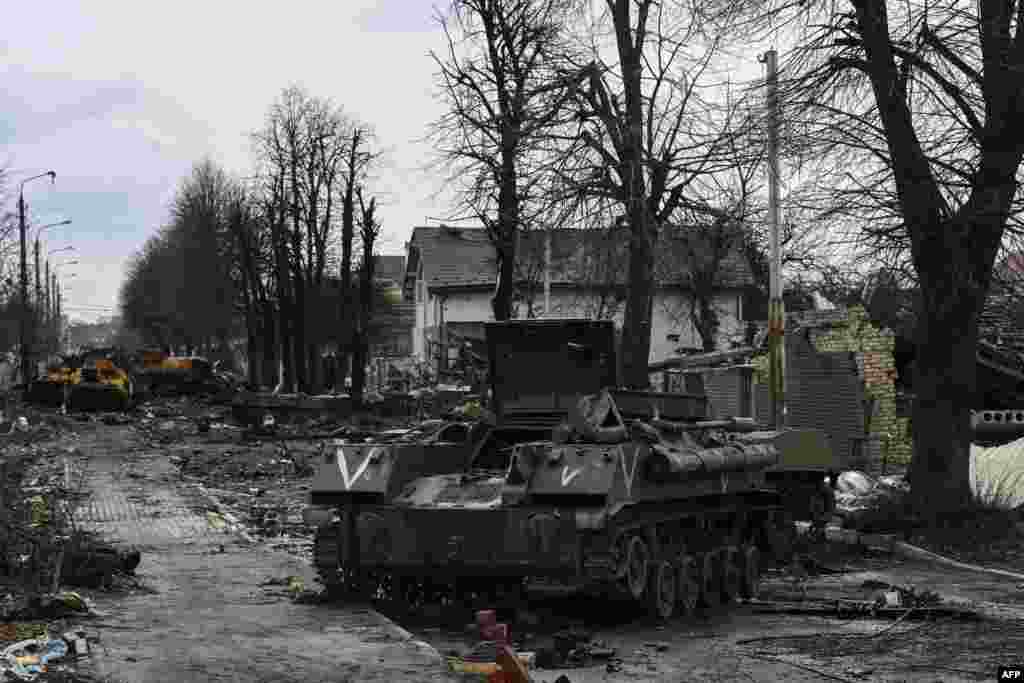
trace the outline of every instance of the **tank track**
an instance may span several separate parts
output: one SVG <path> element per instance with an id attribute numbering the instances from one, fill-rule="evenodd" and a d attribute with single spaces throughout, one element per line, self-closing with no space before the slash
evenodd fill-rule
<path id="1" fill-rule="evenodd" d="M 329 596 L 339 595 L 344 587 L 344 583 L 341 568 L 341 553 L 340 524 L 335 523 L 316 528 L 313 546 L 313 560 L 318 579 L 326 590 Z"/>
<path id="2" fill-rule="evenodd" d="M 615 596 L 646 607 L 648 613 L 663 620 L 701 608 L 716 608 L 757 597 L 763 568 L 767 564 L 784 565 L 792 561 L 796 531 L 792 515 L 781 505 L 771 505 L 757 509 L 712 510 L 656 520 L 639 520 L 618 526 L 608 546 L 611 553 L 592 558 L 605 567 L 596 583 Z M 342 525 L 335 523 L 318 528 L 314 538 L 313 559 L 319 582 L 325 587 L 328 599 L 369 599 L 388 609 L 409 610 L 425 604 L 493 606 L 511 598 L 511 603 L 521 604 L 515 589 L 502 596 L 494 593 L 495 581 L 481 577 L 457 577 L 451 582 L 428 577 L 394 576 L 385 572 L 366 571 L 355 574 L 343 568 Z"/>

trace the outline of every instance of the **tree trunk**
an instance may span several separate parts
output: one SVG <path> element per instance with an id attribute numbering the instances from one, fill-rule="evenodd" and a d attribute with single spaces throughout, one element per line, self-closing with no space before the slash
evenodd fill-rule
<path id="1" fill-rule="evenodd" d="M 646 225 L 647 219 L 641 206 L 638 216 L 634 215 L 632 220 L 640 220 L 640 227 L 632 232 L 630 243 L 629 284 L 622 333 L 622 345 L 623 382 L 627 388 L 646 389 L 650 383 L 648 370 L 652 328 L 651 324 L 654 280 L 654 259 L 653 240 Z"/>
<path id="2" fill-rule="evenodd" d="M 951 287 L 939 281 L 953 279 L 949 274 L 934 279 L 921 272 L 922 304 L 916 331 L 916 347 L 913 422 L 919 428 L 913 430 L 914 455 L 911 470 L 911 484 L 916 509 L 930 519 L 937 520 L 957 512 L 970 501 L 969 458 L 971 440 L 970 411 L 977 403 L 976 353 L 978 338 L 978 315 L 982 299 L 963 282 Z M 955 263 L 951 267 L 958 270 L 965 264 Z M 951 253 L 940 263 L 948 264 Z"/>
<path id="3" fill-rule="evenodd" d="M 293 348 L 297 389 L 302 392 L 308 392 L 308 377 L 306 366 L 307 354 L 306 343 L 305 289 L 301 276 L 293 279 L 293 286 L 295 294 L 293 309 L 295 315 L 294 322 L 294 331 Z"/>
<path id="4" fill-rule="evenodd" d="M 342 220 L 340 281 L 340 318 L 342 326 L 339 332 L 339 383 L 343 387 L 349 371 L 349 350 L 352 344 L 352 331 L 355 326 L 355 312 L 352 307 L 352 266 L 353 244 L 355 232 L 355 190 L 358 183 L 357 157 L 363 133 L 358 128 L 352 133 L 347 164 L 348 176 L 345 181 L 345 190 L 342 199 Z"/>
<path id="5" fill-rule="evenodd" d="M 264 301 L 263 306 L 262 335 L 263 347 L 262 358 L 263 364 L 259 386 L 275 386 L 279 380 L 278 373 L 279 369 L 278 342 L 276 319 L 271 301 Z"/>
<path id="6" fill-rule="evenodd" d="M 366 374 L 367 352 L 365 334 L 361 331 L 356 334 L 355 345 L 352 356 L 352 385 L 351 394 L 353 406 L 358 410 L 362 410 L 364 406 L 364 398 L 366 379 Z"/>
<path id="7" fill-rule="evenodd" d="M 247 378 L 250 383 L 258 386 L 260 382 L 261 363 L 259 362 L 260 350 L 260 343 L 259 336 L 257 332 L 257 323 L 255 311 L 252 306 L 248 305 L 245 316 L 246 336 L 247 343 L 246 350 L 248 361 Z"/>
<path id="8" fill-rule="evenodd" d="M 626 126 L 623 132 L 624 163 L 626 195 L 623 199 L 628 215 L 630 231 L 630 260 L 628 272 L 629 284 L 622 333 L 623 382 L 627 388 L 646 389 L 649 383 L 648 363 L 651 340 L 651 321 L 654 279 L 654 249 L 657 233 L 654 217 L 647 212 L 643 146 L 642 35 L 634 39 L 630 19 L 630 4 L 624 0 L 616 0 L 613 13 L 624 89 Z"/>
<path id="9" fill-rule="evenodd" d="M 502 321 L 509 320 L 512 315 L 512 302 L 515 284 L 515 237 L 511 239 L 501 238 L 495 243 L 498 263 L 498 279 L 496 289 L 491 301 L 493 314 L 496 321 Z"/>
<path id="10" fill-rule="evenodd" d="M 321 392 L 322 388 L 320 380 L 322 374 L 320 370 L 320 348 L 318 344 L 314 343 L 308 343 L 307 348 L 308 364 L 309 372 L 308 377 L 309 393 L 313 394 L 317 394 Z"/>
<path id="11" fill-rule="evenodd" d="M 513 295 L 515 287 L 516 253 L 519 213 L 519 203 L 517 193 L 517 181 L 514 149 L 518 135 L 516 131 L 510 129 L 503 137 L 501 184 L 499 190 L 498 215 L 495 244 L 498 262 L 498 282 L 492 301 L 492 309 L 496 322 L 511 319 Z"/>

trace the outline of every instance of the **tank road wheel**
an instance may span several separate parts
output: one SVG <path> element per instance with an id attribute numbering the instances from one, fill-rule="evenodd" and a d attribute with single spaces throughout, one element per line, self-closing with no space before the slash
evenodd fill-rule
<path id="1" fill-rule="evenodd" d="M 741 557 L 738 549 L 732 547 L 720 550 L 721 560 L 721 593 L 723 601 L 727 603 L 733 602 L 740 595 L 741 581 Z"/>
<path id="2" fill-rule="evenodd" d="M 741 555 L 741 575 L 740 596 L 745 600 L 750 600 L 757 597 L 760 586 L 760 558 L 758 548 L 754 545 L 750 544 L 743 547 Z"/>
<path id="3" fill-rule="evenodd" d="M 708 551 L 701 556 L 700 579 L 700 601 L 703 606 L 713 608 L 720 604 L 721 596 L 721 586 L 720 559 L 716 551 Z"/>
<path id="4" fill-rule="evenodd" d="M 625 581 L 630 594 L 635 600 L 641 600 L 647 583 L 650 564 L 650 554 L 647 545 L 640 536 L 636 535 L 629 540 L 627 547 Z"/>
<path id="5" fill-rule="evenodd" d="M 679 567 L 677 573 L 677 590 L 676 594 L 681 610 L 687 614 L 691 613 L 695 610 L 699 600 L 700 592 L 700 574 L 695 559 L 689 555 L 681 555 L 679 562 Z"/>
<path id="6" fill-rule="evenodd" d="M 678 593 L 677 588 L 677 572 L 670 562 L 664 560 L 655 564 L 650 574 L 650 584 L 648 588 L 648 597 L 653 614 L 662 620 L 668 620 L 674 615 Z"/>

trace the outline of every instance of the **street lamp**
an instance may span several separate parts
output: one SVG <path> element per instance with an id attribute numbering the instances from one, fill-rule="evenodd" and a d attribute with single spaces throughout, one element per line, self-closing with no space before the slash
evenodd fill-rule
<path id="1" fill-rule="evenodd" d="M 51 277 L 50 258 L 57 253 L 76 250 L 72 244 L 64 247 L 48 251 L 45 266 L 45 295 L 44 299 L 45 318 L 44 325 L 47 330 L 47 335 L 51 337 L 55 336 L 57 327 L 56 322 L 55 300 L 56 293 L 56 289 L 53 283 L 55 278 Z"/>
<path id="2" fill-rule="evenodd" d="M 72 260 L 55 264 L 53 273 L 54 303 L 56 323 L 56 335 L 58 347 L 58 352 L 63 351 L 64 347 L 63 341 L 62 316 L 62 307 L 63 299 L 59 285 L 59 279 L 56 270 L 59 266 L 70 265 L 78 265 L 78 260 Z M 64 274 L 64 278 L 67 279 L 75 277 L 76 273 Z"/>
<path id="3" fill-rule="evenodd" d="M 22 379 L 27 388 L 31 380 L 30 369 L 30 355 L 28 339 L 29 312 L 28 299 L 27 251 L 26 238 L 25 205 L 23 193 L 24 186 L 30 181 L 46 177 L 50 177 L 52 183 L 55 183 L 56 174 L 53 170 L 30 177 L 20 182 L 18 207 L 19 212 L 20 269 L 21 303 L 22 310 L 20 336 Z"/>
<path id="4" fill-rule="evenodd" d="M 42 271 L 40 261 L 40 235 L 47 229 L 54 227 L 69 225 L 72 221 L 69 219 L 40 226 L 36 231 L 34 240 L 35 306 L 33 320 L 33 343 L 37 344 L 41 342 L 39 331 L 45 326 L 47 312 L 44 306 L 43 294 L 41 282 Z"/>
<path id="5" fill-rule="evenodd" d="M 41 289 L 40 250 L 40 236 L 42 232 L 49 228 L 68 225 L 73 222 L 69 219 L 41 226 L 36 230 L 34 244 L 35 268 L 36 290 L 36 295 L 37 307 L 42 294 Z"/>

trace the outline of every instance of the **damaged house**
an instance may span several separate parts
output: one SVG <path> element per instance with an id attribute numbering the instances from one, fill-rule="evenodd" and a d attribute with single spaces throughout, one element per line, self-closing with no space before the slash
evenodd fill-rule
<path id="1" fill-rule="evenodd" d="M 415 305 L 413 354 L 443 372 L 458 361 L 461 346 L 482 340 L 483 323 L 493 319 L 491 299 L 496 287 L 497 255 L 484 229 L 441 226 L 415 228 L 407 248 L 404 296 Z M 698 233 L 689 229 L 667 230 L 657 252 L 650 360 L 655 361 L 671 356 L 679 346 L 726 348 L 743 333 L 743 293 L 753 282 L 750 266 L 738 248 L 720 248 L 702 241 Z M 607 230 L 525 230 L 519 237 L 518 277 L 514 306 L 516 318 L 537 317 L 611 319 L 621 325 L 625 299 L 628 260 L 626 240 Z M 715 315 L 715 330 L 702 336 L 698 316 L 693 316 L 696 286 L 703 286 L 704 300 Z M 714 260 L 715 270 L 711 277 L 702 279 L 691 264 Z"/>
<path id="2" fill-rule="evenodd" d="M 787 426 L 823 429 L 846 467 L 877 473 L 907 465 L 912 452 L 911 409 L 914 396 L 914 291 L 897 289 L 883 272 L 870 281 L 864 292 L 865 305 L 787 314 L 785 351 Z M 725 352 L 682 356 L 651 365 L 653 386 L 672 392 L 703 384 L 714 417 L 750 416 L 765 424 L 770 423 L 771 411 L 767 372 L 766 322 L 758 322 L 754 344 Z M 981 318 L 977 352 L 978 390 L 973 402 L 977 411 L 1014 410 L 1024 407 L 1024 307 L 1020 298 L 1003 288 L 994 287 Z M 1024 410 L 1021 431 L 1024 435 Z"/>

